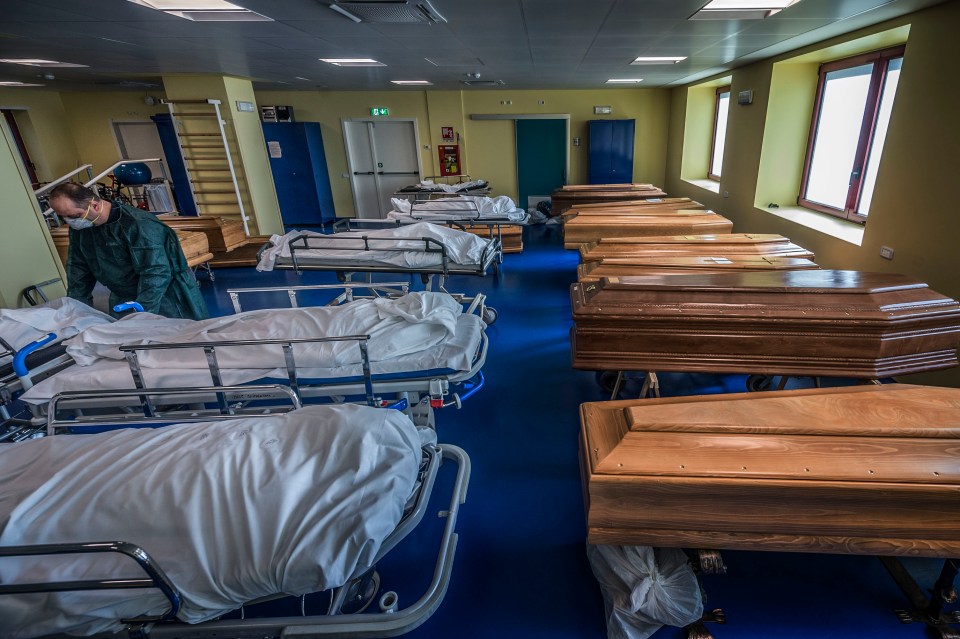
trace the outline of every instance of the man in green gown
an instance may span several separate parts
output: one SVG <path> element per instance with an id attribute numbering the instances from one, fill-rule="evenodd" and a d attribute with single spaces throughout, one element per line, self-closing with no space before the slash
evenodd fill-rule
<path id="1" fill-rule="evenodd" d="M 51 207 L 70 226 L 68 259 L 66 266 L 69 296 L 91 306 L 94 284 L 99 281 L 110 290 L 110 308 L 121 302 L 137 301 L 145 311 L 173 318 L 204 319 L 208 314 L 196 281 L 187 264 L 178 239 L 173 230 L 156 219 L 155 215 L 116 201 L 112 202 L 100 199 L 92 190 L 80 184 L 64 183 L 51 190 L 48 200 Z"/>

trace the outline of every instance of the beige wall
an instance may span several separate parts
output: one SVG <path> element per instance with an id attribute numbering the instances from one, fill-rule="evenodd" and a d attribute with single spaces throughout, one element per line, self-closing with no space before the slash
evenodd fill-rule
<path id="1" fill-rule="evenodd" d="M 728 199 L 683 181 L 680 169 L 688 88 L 674 89 L 671 102 L 670 143 L 667 155 L 666 186 L 671 195 L 685 195 L 698 199 L 734 221 L 734 231 L 779 233 L 814 251 L 822 267 L 904 273 L 926 282 L 940 292 L 960 299 L 960 254 L 956 246 L 960 231 L 960 218 L 955 210 L 960 197 L 960 181 L 956 177 L 957 158 L 960 154 L 960 127 L 956 126 L 956 106 L 960 101 L 960 84 L 954 81 L 956 60 L 960 57 L 960 38 L 956 37 L 955 26 L 960 23 L 960 1 L 956 0 L 887 23 L 733 71 L 733 94 L 749 88 L 755 92 L 752 106 L 731 106 L 721 189 L 730 193 Z M 756 208 L 757 197 L 788 197 L 783 193 L 757 191 L 758 177 L 761 173 L 761 151 L 765 146 L 773 153 L 776 136 L 793 134 L 772 128 L 765 138 L 768 106 L 784 96 L 770 97 L 775 62 L 839 43 L 904 25 L 910 25 L 907 49 L 869 217 L 860 247 Z M 954 371 L 910 377 L 910 381 L 960 386 L 960 371 Z M 778 164 L 783 180 L 795 185 L 796 157 Z M 890 262 L 879 257 L 880 246 L 895 248 L 895 259 Z M 809 105 L 800 98 L 795 108 L 809 111 Z"/>

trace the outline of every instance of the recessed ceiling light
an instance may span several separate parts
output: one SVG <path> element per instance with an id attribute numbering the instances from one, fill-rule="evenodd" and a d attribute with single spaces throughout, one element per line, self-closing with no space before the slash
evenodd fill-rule
<path id="1" fill-rule="evenodd" d="M 25 83 L 18 81 L 0 81 L 0 87 L 29 87 L 46 86 L 42 84 L 29 83 Z"/>
<path id="2" fill-rule="evenodd" d="M 295 79 L 306 81 L 312 81 L 308 78 L 302 77 L 299 76 L 295 76 Z"/>
<path id="3" fill-rule="evenodd" d="M 338 66 L 386 66 L 385 64 L 373 59 L 365 58 L 354 58 L 332 59 L 321 59 L 319 60 L 321 61 Z"/>
<path id="4" fill-rule="evenodd" d="M 678 63 L 686 59 L 686 56 L 642 56 L 637 58 L 629 64 L 634 65 L 644 65 L 667 64 L 673 64 Z"/>
<path id="5" fill-rule="evenodd" d="M 0 62 L 29 66 L 44 67 L 87 67 L 88 65 L 70 63 L 39 59 L 0 59 Z"/>
<path id="6" fill-rule="evenodd" d="M 761 19 L 769 17 L 796 3 L 801 0 L 712 0 L 689 18 L 693 20 L 712 19 L 732 20 Z"/>
<path id="7" fill-rule="evenodd" d="M 637 79 L 635 78 L 631 79 L 625 78 L 620 79 L 609 79 L 605 82 L 611 84 L 634 84 L 642 82 L 642 79 Z"/>
<path id="8" fill-rule="evenodd" d="M 224 0 L 127 0 L 135 4 L 157 10 L 178 17 L 194 21 L 273 21 L 271 18 Z"/>
<path id="9" fill-rule="evenodd" d="M 391 80 L 391 83 L 399 85 L 432 85 L 433 83 L 429 81 L 423 80 Z"/>

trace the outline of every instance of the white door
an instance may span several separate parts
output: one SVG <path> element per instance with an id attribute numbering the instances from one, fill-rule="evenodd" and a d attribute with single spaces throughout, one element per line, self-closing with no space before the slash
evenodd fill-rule
<path id="1" fill-rule="evenodd" d="M 384 218 L 392 208 L 390 200 L 394 193 L 403 187 L 418 183 L 421 178 L 419 147 L 415 120 L 379 120 L 343 120 L 344 135 L 356 211 L 358 218 Z"/>

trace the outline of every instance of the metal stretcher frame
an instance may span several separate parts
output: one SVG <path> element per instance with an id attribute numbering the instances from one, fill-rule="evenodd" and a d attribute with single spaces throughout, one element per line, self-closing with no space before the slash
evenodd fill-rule
<path id="1" fill-rule="evenodd" d="M 438 275 L 444 278 L 450 275 L 466 275 L 485 276 L 492 266 L 495 274 L 502 259 L 502 244 L 499 238 L 492 239 L 484 249 L 478 263 L 466 265 L 456 264 L 448 255 L 446 246 L 433 238 L 371 238 L 366 236 L 341 238 L 335 234 L 319 238 L 301 235 L 289 242 L 291 258 L 277 257 L 273 268 L 283 270 L 293 270 L 300 274 L 306 270 L 336 272 L 341 283 L 348 281 L 347 273 L 361 272 L 366 273 L 382 272 L 420 274 L 425 284 L 430 282 L 429 276 Z M 416 252 L 440 255 L 440 265 L 411 267 L 370 263 L 362 261 L 362 252 L 372 250 L 401 253 Z M 342 242 L 363 241 L 363 248 L 338 247 L 337 251 L 357 251 L 357 262 L 351 263 L 340 260 L 325 263 L 322 259 L 302 255 L 304 251 L 322 251 L 329 247 L 310 247 L 310 239 L 332 240 Z M 396 245 L 402 242 L 419 242 L 423 242 L 422 248 L 401 248 Z M 258 254 L 258 262 L 263 251 L 271 245 L 266 244 Z M 371 248 L 372 243 L 376 248 Z"/>
<path id="2" fill-rule="evenodd" d="M 430 189 L 422 187 L 420 183 L 408 186 L 395 192 L 392 197 L 412 201 L 425 201 L 460 195 L 469 195 L 488 196 L 490 192 L 490 186 L 488 182 L 484 186 L 453 192 L 446 192 L 439 188 Z M 472 181 L 470 175 L 463 174 L 457 176 L 425 176 L 423 180 L 431 180 L 438 184 L 436 180 L 441 179 L 448 180 L 443 184 L 450 184 L 449 180 L 454 177 L 458 178 L 457 185 Z M 411 196 L 415 199 L 410 200 Z"/>
<path id="3" fill-rule="evenodd" d="M 339 637 L 367 638 L 393 636 L 411 631 L 426 621 L 439 606 L 449 585 L 458 536 L 455 530 L 460 505 L 465 502 L 471 470 L 470 459 L 460 447 L 446 444 L 422 447 L 423 457 L 411 507 L 384 541 L 370 566 L 359 567 L 345 584 L 333 589 L 327 615 L 251 619 L 215 620 L 194 624 L 174 621 L 183 599 L 163 570 L 143 549 L 125 541 L 111 541 L 0 547 L 0 558 L 85 553 L 122 553 L 135 560 L 146 575 L 138 579 L 104 579 L 22 584 L 0 584 L 0 595 L 141 588 L 157 588 L 167 599 L 171 608 L 162 615 L 125 620 L 127 636 L 139 639 L 150 637 L 213 638 L 228 636 L 248 636 L 252 631 L 256 636 Z M 353 583 L 371 570 L 419 524 L 427 510 L 439 468 L 443 460 L 450 460 L 458 466 L 447 508 L 438 512 L 438 516 L 446 520 L 431 581 L 423 595 L 410 606 L 381 613 L 341 614 L 340 610 Z M 88 420 L 79 425 L 92 426 L 171 425 L 171 418 L 184 422 L 210 421 L 209 417 L 170 415 L 159 417 L 145 412 L 143 416 L 131 417 L 121 422 Z M 145 389 L 141 392 L 151 395 L 174 393 L 203 395 L 231 390 L 246 392 L 250 387 L 214 387 L 198 389 Z M 300 407 L 299 399 L 288 389 L 278 385 L 260 387 L 260 390 L 274 390 L 286 395 L 293 410 Z M 61 394 L 51 400 L 51 415 L 56 415 L 55 402 L 75 400 L 91 393 L 84 391 Z M 51 435 L 78 424 L 76 420 L 60 421 L 51 422 Z M 221 414 L 217 420 L 235 419 L 241 414 Z M 381 603 L 391 595 L 396 603 L 396 593 L 388 592 L 381 597 Z M 130 390 L 106 392 L 114 394 L 131 394 Z M 114 633 L 100 636 L 118 637 Z"/>

